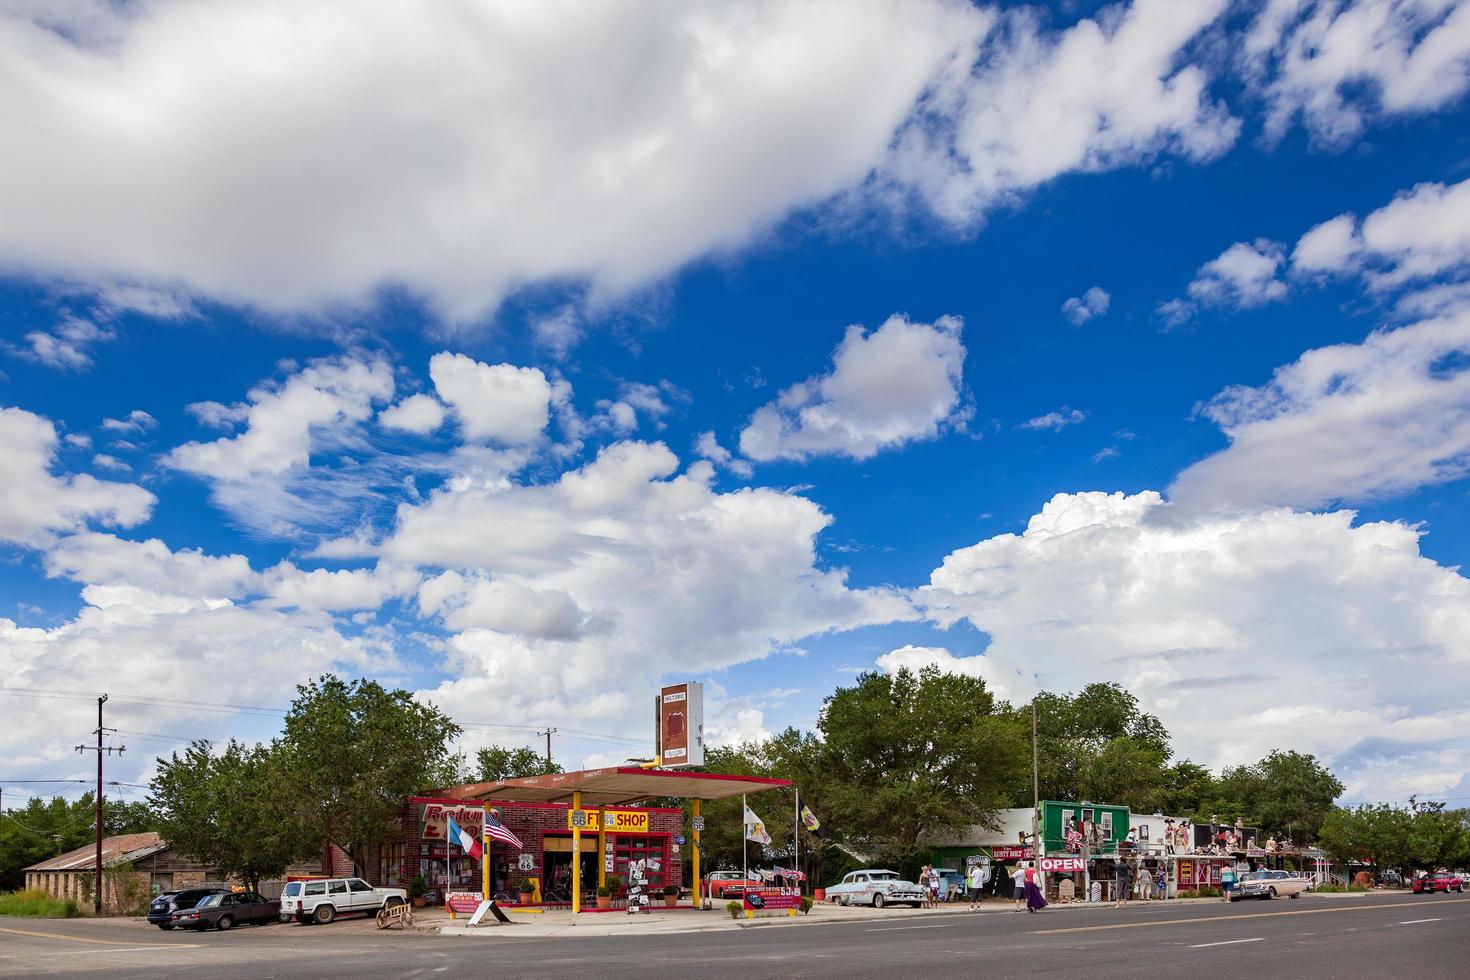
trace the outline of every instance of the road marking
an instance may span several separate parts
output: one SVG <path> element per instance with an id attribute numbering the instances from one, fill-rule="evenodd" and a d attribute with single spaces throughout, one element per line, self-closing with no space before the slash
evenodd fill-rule
<path id="1" fill-rule="evenodd" d="M 1264 941 L 1264 937 L 1251 938 L 1232 940 L 1201 944 L 1192 945 L 1187 948 L 1204 948 L 1227 945 Z"/>
<path id="2" fill-rule="evenodd" d="M 1407 902 L 1361 905 L 1337 908 L 1221 915 L 1195 918 L 1181 918 L 1128 923 L 1117 923 L 1106 925 L 1075 927 L 1032 931 L 1033 935 L 1047 935 L 1120 929 L 1126 929 L 1219 921 L 1237 921 L 1246 919 L 1317 914 L 1341 913 L 1401 907 L 1423 907 L 1422 902 Z M 1470 902 L 1469 898 L 1441 900 L 1438 904 L 1454 904 Z"/>
<path id="3" fill-rule="evenodd" d="M 885 927 L 873 928 L 862 930 L 866 933 L 890 931 L 898 931 L 926 929 L 948 928 L 950 924 L 939 925 L 923 925 L 896 927 Z"/>
<path id="4" fill-rule="evenodd" d="M 17 929 L 9 928 L 0 928 L 1 933 L 73 942 L 110 946 L 133 947 L 140 947 L 136 941 L 118 941 L 65 935 L 50 932 Z M 180 948 L 197 948 L 199 944 L 167 944 L 158 948 L 170 948 L 176 946 Z"/>
<path id="5" fill-rule="evenodd" d="M 1399 924 L 1414 924 L 1441 921 L 1441 918 L 1425 918 L 1427 919 L 1409 920 L 1400 922 Z"/>

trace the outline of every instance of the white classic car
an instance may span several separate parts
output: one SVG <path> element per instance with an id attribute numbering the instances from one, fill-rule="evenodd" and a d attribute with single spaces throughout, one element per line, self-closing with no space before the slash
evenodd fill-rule
<path id="1" fill-rule="evenodd" d="M 1294 875 L 1286 871 L 1278 870 L 1261 870 L 1241 875 L 1235 889 L 1232 901 L 1248 898 L 1256 898 L 1268 900 L 1280 896 L 1286 896 L 1295 899 L 1312 886 L 1313 879 L 1309 877 Z"/>
<path id="2" fill-rule="evenodd" d="M 842 905 L 870 905 L 878 909 L 887 904 L 907 904 L 918 908 L 925 900 L 925 894 L 918 885 L 902 879 L 896 872 L 880 869 L 850 871 L 840 883 L 825 890 L 827 901 Z"/>

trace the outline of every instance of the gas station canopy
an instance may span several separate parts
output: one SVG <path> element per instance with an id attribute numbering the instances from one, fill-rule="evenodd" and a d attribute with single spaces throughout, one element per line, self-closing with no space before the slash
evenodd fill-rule
<path id="1" fill-rule="evenodd" d="M 581 771 L 483 782 L 454 787 L 444 792 L 447 797 L 459 799 L 572 803 L 574 793 L 580 793 L 581 806 L 612 806 L 627 805 L 662 797 L 707 800 L 721 799 L 791 786 L 790 780 L 663 769 L 645 769 L 637 767 L 611 767 Z"/>

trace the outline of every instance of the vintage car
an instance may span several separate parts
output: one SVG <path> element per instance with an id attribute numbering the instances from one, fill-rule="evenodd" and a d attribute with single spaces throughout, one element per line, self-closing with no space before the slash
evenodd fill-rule
<path id="1" fill-rule="evenodd" d="M 926 899 L 925 893 L 914 883 L 902 879 L 896 872 L 882 869 L 870 869 L 849 872 L 840 883 L 825 890 L 828 902 L 844 905 L 870 905 L 877 909 L 889 904 L 907 904 L 918 908 Z"/>
<path id="2" fill-rule="evenodd" d="M 739 871 L 714 871 L 704 878 L 702 893 L 712 899 L 736 898 L 742 896 L 747 888 L 755 888 L 759 883 L 754 877 L 748 878 Z"/>
<path id="3" fill-rule="evenodd" d="M 1463 892 L 1465 888 L 1465 882 L 1463 878 L 1456 874 L 1445 872 L 1439 872 L 1432 874 L 1426 874 L 1415 878 L 1413 884 L 1413 893 L 1430 893 L 1438 891 L 1449 892 Z"/>
<path id="4" fill-rule="evenodd" d="M 1249 898 L 1269 900 L 1282 895 L 1295 899 L 1311 887 L 1313 880 L 1309 877 L 1294 875 L 1289 872 L 1280 870 L 1262 870 L 1246 873 L 1240 876 L 1231 901 Z"/>

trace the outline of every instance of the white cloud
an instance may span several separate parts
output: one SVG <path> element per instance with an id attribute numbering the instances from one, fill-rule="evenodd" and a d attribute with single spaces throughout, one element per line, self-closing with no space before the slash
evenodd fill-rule
<path id="1" fill-rule="evenodd" d="M 1076 326 L 1080 326 L 1092 319 L 1106 314 L 1110 306 L 1111 297 L 1107 291 L 1097 286 L 1089 288 L 1081 297 L 1072 297 L 1065 301 L 1061 308 L 1063 315 Z"/>
<path id="2" fill-rule="evenodd" d="M 25 333 L 23 346 L 11 347 L 19 356 L 60 370 L 81 371 L 92 364 L 91 348 L 99 343 L 113 339 L 115 332 L 86 319 L 66 314 L 51 332 L 40 330 Z"/>
<path id="3" fill-rule="evenodd" d="M 1293 271 L 1300 273 L 1335 272 L 1347 269 L 1355 257 L 1360 247 L 1357 237 L 1354 218 L 1350 215 L 1341 215 L 1313 227 L 1300 238 L 1292 252 L 1291 261 Z"/>
<path id="4" fill-rule="evenodd" d="M 1463 723 L 1470 701 L 1470 580 L 1420 555 L 1417 529 L 1391 521 L 1354 526 L 1352 513 L 1309 514 L 1282 509 L 1187 519 L 1151 491 L 1133 496 L 1098 493 L 1059 494 L 1031 519 L 1024 534 L 1002 534 L 949 554 L 916 598 L 942 626 L 964 619 L 991 638 L 982 658 L 957 660 L 1023 699 L 1039 688 L 1072 691 L 1091 681 L 1119 680 L 1168 724 L 1180 753 L 1212 766 L 1241 763 L 1284 745 L 1321 754 L 1359 791 L 1373 794 L 1380 784 L 1363 760 L 1385 754 L 1411 766 L 1428 743 L 1454 746 L 1454 766 L 1441 763 L 1414 771 L 1421 793 L 1441 792 L 1470 769 L 1470 744 Z M 1220 725 L 1221 710 L 1231 714 L 1230 726 Z"/>
<path id="5" fill-rule="evenodd" d="M 519 284 L 549 279 L 591 279 L 599 291 L 620 290 L 662 275 L 696 255 L 741 245 L 789 212 L 858 184 L 883 157 L 895 131 L 937 72 L 955 58 L 968 63 L 988 16 L 964 4 L 929 0 L 730 5 L 714 2 L 653 6 L 629 1 L 596 6 L 505 2 L 413 9 L 389 3 L 230 0 L 210 5 L 10 5 L 0 35 L 0 65 L 6 65 L 0 129 L 32 135 L 6 158 L 0 188 L 0 261 L 72 279 L 180 285 L 195 293 L 275 310 L 323 309 L 339 301 L 367 301 L 382 283 L 407 285 L 454 318 L 474 318 Z"/>
<path id="6" fill-rule="evenodd" d="M 575 307 L 566 305 L 551 314 L 535 321 L 532 325 L 532 332 L 539 343 L 548 350 L 554 359 L 563 361 L 580 340 L 583 332 L 583 325 Z"/>
<path id="7" fill-rule="evenodd" d="M 262 573 L 262 587 L 266 594 L 264 605 L 281 608 L 297 608 L 335 612 L 359 609 L 376 609 L 389 599 L 410 594 L 418 587 L 420 576 L 410 569 L 381 565 L 373 569 L 345 569 L 333 571 L 322 569 L 303 570 L 288 562 L 284 562 Z"/>
<path id="8" fill-rule="evenodd" d="M 1452 0 L 1269 0 L 1254 20 L 1241 47 L 1242 74 L 1267 104 L 1266 137 L 1273 142 L 1281 137 L 1299 115 L 1316 142 L 1336 148 L 1358 136 L 1372 117 L 1427 112 L 1443 107 L 1463 95 L 1470 84 L 1470 7 Z"/>
<path id="9" fill-rule="evenodd" d="M 147 520 L 157 499 L 151 493 L 133 484 L 100 481 L 86 474 L 52 476 L 58 442 L 55 426 L 45 418 L 17 408 L 0 408 L 0 458 L 5 459 L 6 475 L 0 482 L 0 540 L 31 544 L 43 543 L 53 533 L 79 530 L 91 522 L 128 528 Z"/>
<path id="10" fill-rule="evenodd" d="M 994 669 L 992 662 L 982 655 L 956 658 L 947 648 L 904 645 L 877 658 L 876 663 L 883 671 L 893 673 L 906 669 L 916 674 L 925 667 L 937 667 L 942 673 L 974 676 L 984 680 L 988 688 L 998 700 L 1010 700 L 1015 696 L 1007 685 L 1008 679 L 1003 670 Z"/>
<path id="11" fill-rule="evenodd" d="M 1053 411 L 1030 419 L 1020 424 L 1017 428 L 1041 430 L 1057 431 L 1070 425 L 1080 423 L 1086 419 L 1086 413 L 1063 406 L 1060 411 Z"/>
<path id="12" fill-rule="evenodd" d="M 1334 502 L 1374 499 L 1463 476 L 1470 464 L 1470 307 L 1463 305 L 1441 316 L 1396 329 L 1378 330 L 1360 344 L 1341 344 L 1311 350 L 1274 372 L 1270 382 L 1260 387 L 1230 386 L 1205 405 L 1202 413 L 1222 427 L 1231 446 L 1185 469 L 1170 489 L 1171 499 L 1194 508 L 1288 505 L 1314 507 Z"/>
<path id="13" fill-rule="evenodd" d="M 97 468 L 111 470 L 117 472 L 129 472 L 133 468 L 128 464 L 111 455 L 98 453 L 93 456 L 92 465 Z"/>
<path id="14" fill-rule="evenodd" d="M 552 393 L 550 385 L 541 370 L 505 364 L 489 365 L 460 354 L 441 352 L 430 360 L 430 375 L 441 398 L 453 408 L 468 439 L 511 445 L 523 445 L 539 439 L 548 422 Z"/>
<path id="15" fill-rule="evenodd" d="M 101 424 L 102 428 L 109 431 L 121 433 L 139 433 L 157 427 L 157 422 L 151 414 L 140 409 L 134 409 L 123 419 L 105 418 Z"/>
<path id="16" fill-rule="evenodd" d="M 1103 171 L 1171 152 L 1196 161 L 1213 159 L 1233 144 L 1240 126 L 1221 105 L 1209 101 L 1205 71 L 1186 62 L 1185 48 L 1226 8 L 1225 0 L 1198 0 L 1188 3 L 1142 0 L 1127 6 L 1115 5 L 1058 33 L 1042 29 L 1037 12 L 1024 7 L 1000 17 L 974 68 L 957 62 L 928 93 L 901 136 L 883 172 L 904 193 L 914 189 L 941 217 L 964 225 L 978 220 L 986 211 L 1065 173 Z"/>
<path id="17" fill-rule="evenodd" d="M 931 324 L 915 322 L 896 314 L 871 334 L 861 325 L 851 325 L 833 355 L 832 371 L 785 389 L 776 400 L 757 410 L 740 436 L 740 451 L 752 460 L 804 459 L 811 455 L 836 454 L 863 460 L 910 442 L 938 437 L 943 425 L 961 420 L 962 371 L 966 352 L 961 338 L 962 322 L 958 317 L 943 316 Z"/>
<path id="18" fill-rule="evenodd" d="M 389 428 L 419 434 L 426 434 L 437 429 L 443 424 L 445 413 L 443 405 L 431 396 L 423 394 L 415 394 L 380 412 L 378 419 L 380 425 Z"/>
<path id="19" fill-rule="evenodd" d="M 850 589 L 842 572 L 818 567 L 814 541 L 831 519 L 811 500 L 763 488 L 719 494 L 711 489 L 712 466 L 702 461 L 677 475 L 678 460 L 661 444 L 626 442 L 607 447 L 593 461 L 545 485 L 470 485 L 438 491 L 422 504 L 400 506 L 395 532 L 382 545 L 383 556 L 397 563 L 445 569 L 420 587 L 419 607 L 454 631 L 447 653 L 458 679 L 436 689 L 432 696 L 452 705 L 472 703 L 492 688 L 508 696 L 519 717 L 549 718 L 578 704 L 579 716 L 611 717 L 642 710 L 645 692 L 671 670 L 694 675 L 770 655 L 805 636 L 912 616 L 906 600 L 887 589 Z"/>
<path id="20" fill-rule="evenodd" d="M 1202 266 L 1188 287 L 1188 299 L 1175 299 L 1160 305 L 1157 312 L 1168 326 L 1178 326 L 1188 321 L 1202 308 L 1250 309 L 1284 299 L 1288 292 L 1287 284 L 1277 276 L 1285 267 L 1284 248 L 1278 243 L 1259 238 L 1255 243 L 1236 242 L 1217 257 Z"/>
<path id="21" fill-rule="evenodd" d="M 753 476 L 753 467 L 747 462 L 737 458 L 727 449 L 720 445 L 714 431 L 701 432 L 696 441 L 695 451 L 700 457 L 708 460 L 716 466 L 728 470 L 737 476 L 748 479 Z"/>
<path id="22" fill-rule="evenodd" d="M 1093 455 L 1092 460 L 1093 463 L 1100 463 L 1112 458 L 1116 458 L 1122 454 L 1116 447 L 1110 446 L 1102 449 Z"/>

